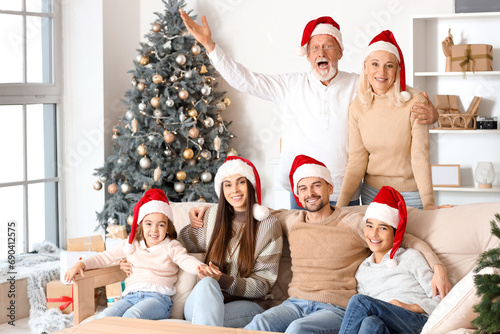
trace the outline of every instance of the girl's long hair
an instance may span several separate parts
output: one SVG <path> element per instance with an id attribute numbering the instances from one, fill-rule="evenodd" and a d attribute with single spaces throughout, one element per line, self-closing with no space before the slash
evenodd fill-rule
<path id="1" fill-rule="evenodd" d="M 228 250 L 229 244 L 233 236 L 233 231 L 234 209 L 225 199 L 223 187 L 223 182 L 222 182 L 214 228 L 207 252 L 205 263 L 211 262 L 219 267 L 221 271 L 226 272 Z M 239 244 L 239 253 L 237 261 L 238 268 L 238 272 L 241 277 L 248 277 L 252 272 L 255 260 L 256 235 L 259 222 L 253 218 L 253 206 L 255 202 L 255 191 L 250 181 L 246 178 L 247 186 L 247 198 L 245 214 L 245 223 Z"/>

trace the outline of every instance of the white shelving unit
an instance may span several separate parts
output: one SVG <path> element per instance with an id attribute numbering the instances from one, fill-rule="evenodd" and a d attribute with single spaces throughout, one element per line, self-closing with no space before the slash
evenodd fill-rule
<path id="1" fill-rule="evenodd" d="M 412 18 L 412 27 L 411 60 L 407 62 L 407 78 L 410 85 L 427 92 L 433 102 L 435 94 L 459 95 L 461 103 L 460 110 L 464 112 L 474 96 L 483 97 L 477 113 L 481 116 L 497 116 L 500 120 L 500 33 L 500 13 L 474 13 L 470 14 L 460 14 L 417 16 Z M 500 201 L 500 130 L 431 130 L 431 164 L 461 164 L 461 187 L 434 187 L 437 204 L 463 204 L 475 202 L 485 202 Z M 493 44 L 493 71 L 467 72 L 465 78 L 462 72 L 445 72 L 446 59 L 442 50 L 441 43 L 447 36 L 450 28 L 455 44 Z M 474 171 L 478 161 L 492 161 L 496 172 L 496 177 L 492 189 L 478 189 L 474 179 Z"/>

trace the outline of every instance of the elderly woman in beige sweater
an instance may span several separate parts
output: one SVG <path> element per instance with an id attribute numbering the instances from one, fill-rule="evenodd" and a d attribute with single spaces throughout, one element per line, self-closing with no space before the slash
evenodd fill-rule
<path id="1" fill-rule="evenodd" d="M 357 98 L 349 106 L 349 159 L 337 206 L 346 206 L 362 182 L 361 197 L 363 205 L 369 204 L 383 186 L 391 186 L 400 192 L 409 206 L 426 209 L 435 209 L 432 185 L 429 151 L 429 135 L 427 126 L 418 124 L 410 113 L 411 107 L 415 102 L 427 103 L 427 98 L 423 93 L 406 86 L 404 60 L 403 55 L 392 33 L 387 30 L 379 34 L 370 42 L 360 76 Z"/>

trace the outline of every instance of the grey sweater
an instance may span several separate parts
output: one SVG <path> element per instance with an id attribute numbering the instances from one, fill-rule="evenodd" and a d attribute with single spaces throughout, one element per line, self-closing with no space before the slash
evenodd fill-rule
<path id="1" fill-rule="evenodd" d="M 408 304 L 418 304 L 429 316 L 438 304 L 440 300 L 439 296 L 433 298 L 431 283 L 433 275 L 433 272 L 419 251 L 412 249 L 406 249 L 399 248 L 394 258 L 398 263 L 397 267 L 391 269 L 386 266 L 386 262 L 389 258 L 389 252 L 384 256 L 382 261 L 378 264 L 374 263 L 371 255 L 361 263 L 356 273 L 357 285 L 357 289 L 358 293 L 363 294 L 388 302 L 395 299 Z"/>

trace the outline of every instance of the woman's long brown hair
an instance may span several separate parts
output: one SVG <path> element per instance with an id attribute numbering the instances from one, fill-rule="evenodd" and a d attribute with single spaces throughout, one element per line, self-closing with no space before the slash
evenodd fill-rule
<path id="1" fill-rule="evenodd" d="M 218 204 L 218 208 L 215 221 L 214 230 L 207 250 L 206 263 L 212 262 L 219 267 L 222 272 L 226 272 L 226 268 L 227 264 L 226 259 L 229 245 L 233 232 L 232 224 L 234 219 L 234 209 L 225 199 L 222 181 Z M 245 214 L 245 223 L 244 228 L 239 245 L 239 253 L 237 261 L 238 267 L 238 272 L 241 277 L 247 277 L 251 274 L 255 261 L 256 234 L 259 222 L 253 218 L 253 206 L 255 202 L 255 191 L 250 181 L 246 178 L 247 188 L 247 198 Z"/>

